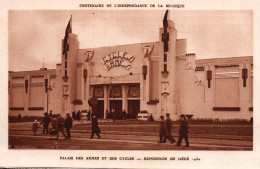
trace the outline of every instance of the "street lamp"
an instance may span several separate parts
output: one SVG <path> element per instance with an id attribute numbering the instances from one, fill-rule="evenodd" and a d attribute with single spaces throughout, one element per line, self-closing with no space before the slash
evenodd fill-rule
<path id="1" fill-rule="evenodd" d="M 49 87 L 46 88 L 47 92 L 47 114 L 49 114 L 48 110 L 49 98 L 49 91 L 52 91 L 52 88 L 50 84 Z"/>

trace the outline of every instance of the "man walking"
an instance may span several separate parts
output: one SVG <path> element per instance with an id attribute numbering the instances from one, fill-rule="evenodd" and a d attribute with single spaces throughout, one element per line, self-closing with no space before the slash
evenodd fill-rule
<path id="1" fill-rule="evenodd" d="M 180 127 L 179 132 L 179 136 L 177 144 L 177 146 L 180 146 L 181 143 L 183 138 L 185 139 L 186 145 L 185 147 L 189 147 L 188 135 L 189 127 L 187 122 L 186 119 L 185 115 L 182 114 L 180 117 L 181 117 Z"/>
<path id="2" fill-rule="evenodd" d="M 65 133 L 64 134 L 64 130 L 65 124 L 64 125 L 65 121 L 64 118 L 59 114 L 58 115 L 57 120 L 58 124 L 58 128 L 57 137 L 58 140 L 59 134 L 60 131 L 66 140 L 67 138 L 67 137 Z"/>
<path id="3" fill-rule="evenodd" d="M 90 140 L 91 138 L 92 140 L 95 133 L 98 137 L 99 140 L 101 138 L 99 134 L 101 131 L 98 125 L 98 121 L 95 115 L 93 115 L 91 125 L 91 131 L 92 129 Z"/>
<path id="4" fill-rule="evenodd" d="M 72 119 L 69 114 L 70 113 L 65 114 L 67 115 L 67 117 L 65 121 L 65 126 L 68 138 L 70 139 L 71 138 L 70 131 L 71 127 L 72 129 Z"/>
<path id="5" fill-rule="evenodd" d="M 164 121 L 164 116 L 162 116 L 164 115 L 160 116 L 161 122 L 160 120 L 160 125 L 159 138 L 159 142 L 157 143 L 164 143 L 163 140 L 164 137 L 165 139 L 168 135 L 168 133 L 165 120 Z"/>
<path id="6" fill-rule="evenodd" d="M 166 121 L 166 125 L 168 133 L 168 137 L 165 137 L 164 138 L 163 142 L 165 143 L 167 138 L 168 138 L 171 144 L 172 144 L 177 141 L 172 137 L 171 133 L 172 127 L 172 121 L 170 117 L 170 114 L 168 113 L 166 113 L 166 117 L 167 117 Z"/>
<path id="7" fill-rule="evenodd" d="M 43 130 L 42 134 L 45 134 L 45 129 L 46 131 L 47 136 L 48 134 L 48 128 L 50 121 L 51 121 L 49 116 L 48 113 L 44 113 L 44 117 L 41 122 L 40 125 L 44 124 L 43 125 Z"/>

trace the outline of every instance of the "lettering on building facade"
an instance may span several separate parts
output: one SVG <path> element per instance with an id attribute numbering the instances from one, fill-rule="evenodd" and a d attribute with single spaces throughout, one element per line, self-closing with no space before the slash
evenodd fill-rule
<path id="1" fill-rule="evenodd" d="M 104 57 L 103 57 L 102 61 L 104 65 L 104 68 L 109 71 L 111 69 L 114 67 L 123 67 L 127 70 L 131 69 L 131 64 L 135 59 L 135 57 L 134 56 L 129 54 L 125 52 L 114 52 L 109 54 Z"/>

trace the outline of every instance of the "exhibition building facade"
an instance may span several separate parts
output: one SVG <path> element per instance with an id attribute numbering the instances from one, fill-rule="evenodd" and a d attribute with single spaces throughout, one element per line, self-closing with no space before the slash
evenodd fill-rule
<path id="1" fill-rule="evenodd" d="M 58 113 L 62 114 L 75 112 L 93 110 L 88 103 L 94 99 L 97 109 L 97 116 L 100 118 L 106 118 L 106 111 L 110 112 L 113 111 L 118 112 L 125 110 L 130 118 L 137 118 L 139 112 L 146 112 L 157 120 L 162 115 L 170 113 L 172 119 L 176 120 L 180 114 L 185 114 L 192 118 L 235 119 L 250 119 L 253 115 L 253 56 L 248 56 L 197 60 L 195 53 L 186 53 L 187 43 L 186 39 L 177 39 L 177 33 L 174 22 L 167 20 L 167 12 L 163 22 L 163 27 L 159 29 L 159 41 L 143 43 L 93 48 L 79 49 L 79 43 L 77 35 L 71 32 L 70 21 L 67 27 L 62 50 L 61 63 L 57 64 L 55 69 L 48 70 L 44 68 L 40 70 L 15 72 L 9 72 L 9 116 L 16 116 L 20 114 L 23 116 L 42 116 L 44 112 Z"/>

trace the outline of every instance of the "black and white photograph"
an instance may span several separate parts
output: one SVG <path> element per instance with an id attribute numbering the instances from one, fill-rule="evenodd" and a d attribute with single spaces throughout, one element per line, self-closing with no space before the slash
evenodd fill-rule
<path id="1" fill-rule="evenodd" d="M 4 141 L 1 147 L 5 150 L 7 162 L 0 163 L 0 167 L 73 167 L 104 168 L 168 168 L 212 163 L 216 169 L 220 159 L 220 165 L 231 168 L 231 162 L 240 161 L 232 168 L 246 166 L 247 161 L 256 161 L 250 165 L 255 169 L 260 166 L 257 162 L 256 152 L 259 147 L 258 143 L 259 127 L 256 102 L 257 90 L 257 56 L 255 43 L 257 38 L 255 30 L 255 21 L 258 16 L 256 12 L 250 8 L 238 9 L 186 9 L 186 3 L 176 3 L 111 3 L 77 2 L 75 7 L 61 9 L 36 7 L 32 3 L 32 8 L 12 8 L 5 10 L 6 22 L 6 32 L 1 33 L 5 38 L 1 47 L 5 48 L 6 68 L 0 71 L 6 85 L 0 88 L 5 90 L 3 114 L 1 121 L 4 132 Z M 9 160 L 19 161 L 16 165 Z M 244 158 L 244 162 L 240 160 L 242 153 Z"/>

